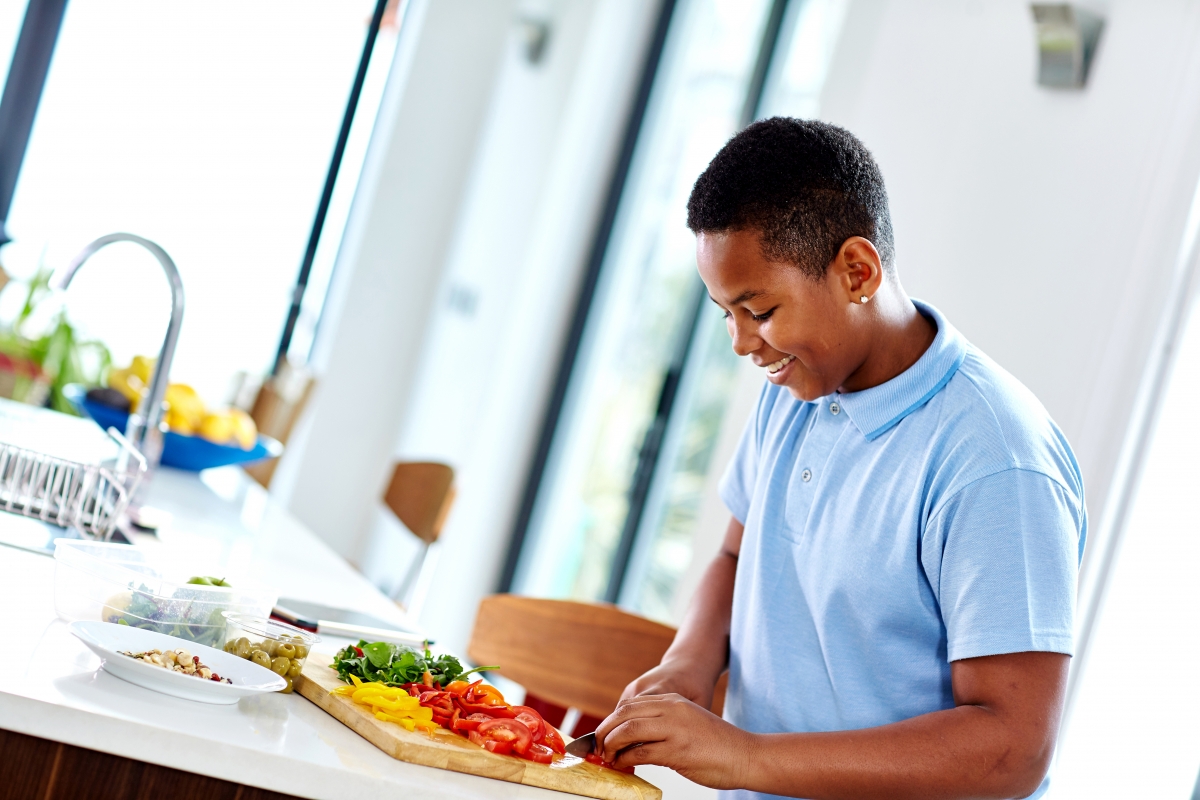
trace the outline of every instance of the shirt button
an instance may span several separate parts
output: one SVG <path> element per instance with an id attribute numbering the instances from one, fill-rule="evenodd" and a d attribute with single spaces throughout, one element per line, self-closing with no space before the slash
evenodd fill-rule
<path id="1" fill-rule="evenodd" d="M 804 482 L 809 482 L 812 477 L 812 472 L 808 469 L 804 469 L 801 474 L 801 477 Z"/>
<path id="2" fill-rule="evenodd" d="M 834 415 L 838 415 L 840 413 L 841 409 L 840 405 L 836 402 L 832 402 L 829 407 L 830 412 Z"/>

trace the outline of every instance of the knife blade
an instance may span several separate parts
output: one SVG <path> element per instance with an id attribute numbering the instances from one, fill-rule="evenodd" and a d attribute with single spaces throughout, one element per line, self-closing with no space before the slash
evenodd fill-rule
<path id="1" fill-rule="evenodd" d="M 596 740 L 594 731 L 579 737 L 567 744 L 565 749 L 568 754 L 580 758 L 584 758 L 595 750 Z"/>

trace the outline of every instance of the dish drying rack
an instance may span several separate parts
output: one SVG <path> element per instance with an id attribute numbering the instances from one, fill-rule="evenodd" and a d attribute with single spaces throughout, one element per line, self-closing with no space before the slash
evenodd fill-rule
<path id="1" fill-rule="evenodd" d="M 89 464 L 58 457 L 0 441 L 0 511 L 15 513 L 63 527 L 73 527 L 90 538 L 107 541 L 146 471 L 146 459 L 113 427 L 106 431 L 121 449 L 113 462 Z"/>

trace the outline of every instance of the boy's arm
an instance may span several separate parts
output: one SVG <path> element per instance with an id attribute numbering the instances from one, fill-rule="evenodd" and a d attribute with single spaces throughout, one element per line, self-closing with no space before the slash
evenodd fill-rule
<path id="1" fill-rule="evenodd" d="M 681 627 L 659 666 L 649 671 L 627 686 L 623 694 L 623 701 L 641 695 L 678 694 L 705 708 L 711 707 L 716 682 L 727 663 L 734 580 L 744 527 L 736 518 L 731 518 L 720 551 L 704 574 Z"/>
<path id="2" fill-rule="evenodd" d="M 1034 792 L 1046 774 L 1054 748 L 1062 708 L 1070 657 L 1051 652 L 1027 652 L 959 660 L 951 663 L 955 707 L 884 726 L 853 731 L 824 733 L 756 734 L 743 731 L 677 695 L 638 697 L 624 700 L 596 732 L 606 758 L 622 766 L 657 764 L 673 768 L 696 782 L 719 788 L 743 788 L 767 793 L 827 800 L 842 798 L 1020 798 Z"/>

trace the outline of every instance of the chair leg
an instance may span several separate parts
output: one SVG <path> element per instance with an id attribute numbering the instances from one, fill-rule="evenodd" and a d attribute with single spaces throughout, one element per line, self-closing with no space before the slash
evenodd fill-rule
<path id="1" fill-rule="evenodd" d="M 422 549 L 414 556 L 404 579 L 392 595 L 392 599 L 408 610 L 411 600 L 410 596 L 428 559 L 431 545 L 424 542 Z"/>

